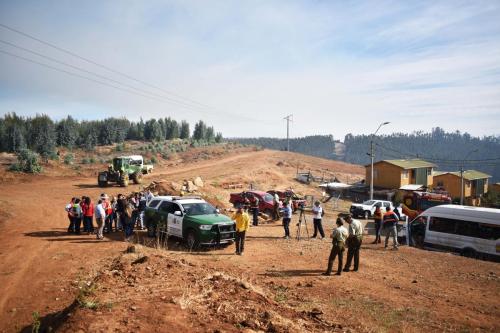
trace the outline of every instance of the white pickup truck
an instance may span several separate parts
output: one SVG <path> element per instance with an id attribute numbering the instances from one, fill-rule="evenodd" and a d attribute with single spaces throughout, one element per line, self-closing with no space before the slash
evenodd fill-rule
<path id="1" fill-rule="evenodd" d="M 386 208 L 389 207 L 394 211 L 394 207 L 391 201 L 377 200 L 369 200 L 359 204 L 353 203 L 350 208 L 350 213 L 355 217 L 362 217 L 366 219 L 372 217 L 375 211 L 377 205 L 379 205 L 382 212 L 382 214 L 386 212 Z M 405 216 L 402 212 L 402 209 L 399 207 L 397 207 L 401 220 L 405 220 Z"/>

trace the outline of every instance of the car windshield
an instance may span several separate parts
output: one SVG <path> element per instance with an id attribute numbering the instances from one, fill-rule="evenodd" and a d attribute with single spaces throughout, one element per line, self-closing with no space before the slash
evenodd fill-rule
<path id="1" fill-rule="evenodd" d="M 182 204 L 183 207 L 186 215 L 201 215 L 214 214 L 215 212 L 215 208 L 211 205 L 208 203 L 185 203 L 187 204 Z"/>
<path id="2" fill-rule="evenodd" d="M 373 200 L 369 200 L 362 203 L 365 205 L 372 205 L 376 202 Z"/>
<path id="3" fill-rule="evenodd" d="M 266 194 L 265 196 L 264 194 L 264 201 L 269 202 L 273 201 L 274 197 L 270 194 Z"/>

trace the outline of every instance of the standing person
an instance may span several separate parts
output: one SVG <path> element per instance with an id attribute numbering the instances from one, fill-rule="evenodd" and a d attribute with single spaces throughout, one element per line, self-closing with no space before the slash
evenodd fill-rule
<path id="1" fill-rule="evenodd" d="M 148 189 L 145 196 L 146 196 L 146 203 L 148 203 L 154 198 L 154 194 L 152 193 L 150 189 Z"/>
<path id="2" fill-rule="evenodd" d="M 127 202 L 125 206 L 124 212 L 123 215 L 123 225 L 124 229 L 125 239 L 126 242 L 130 241 L 130 239 L 133 233 L 134 227 L 134 222 L 133 217 L 134 213 L 134 206 L 132 202 Z"/>
<path id="3" fill-rule="evenodd" d="M 380 208 L 380 205 L 376 205 L 375 211 L 373 217 L 374 215 L 375 235 L 375 239 L 372 243 L 372 244 L 381 243 L 381 238 L 380 233 L 381 235 L 382 219 L 382 212 Z"/>
<path id="4" fill-rule="evenodd" d="M 82 215 L 80 203 L 80 199 L 76 198 L 72 206 L 72 216 L 74 228 L 75 233 L 79 235 L 80 234 L 81 222 Z"/>
<path id="5" fill-rule="evenodd" d="M 398 248 L 397 233 L 397 225 L 398 219 L 396 214 L 392 211 L 390 207 L 386 207 L 386 212 L 383 217 L 383 226 L 386 237 L 385 240 L 385 248 L 389 247 L 388 246 L 389 237 L 393 236 L 392 237 L 393 239 L 393 249 L 397 250 Z"/>
<path id="6" fill-rule="evenodd" d="M 353 271 L 358 271 L 359 265 L 360 249 L 362 242 L 363 232 L 363 228 L 360 221 L 352 218 L 350 214 L 346 217 L 346 221 L 349 225 L 349 235 L 346 241 L 348 249 L 347 260 L 344 270 L 345 272 L 349 272 L 353 257 L 354 259 L 354 267 Z"/>
<path id="7" fill-rule="evenodd" d="M 119 224 L 118 225 L 120 230 L 123 230 L 124 228 L 124 214 L 127 203 L 125 198 L 122 194 L 118 194 L 118 198 L 116 206 L 116 211 L 119 222 Z"/>
<path id="8" fill-rule="evenodd" d="M 139 218 L 138 216 L 140 226 L 140 230 L 144 230 L 144 213 L 146 206 L 147 202 L 146 197 L 144 193 L 142 193 L 140 194 L 138 210 L 139 212 Z"/>
<path id="9" fill-rule="evenodd" d="M 109 196 L 107 194 L 103 193 L 101 196 L 102 205 L 105 211 L 105 220 L 104 218 L 105 224 L 104 229 L 104 233 L 109 233 L 111 232 L 112 224 L 112 209 L 111 204 L 109 200 Z"/>
<path id="10" fill-rule="evenodd" d="M 236 248 L 235 254 L 242 255 L 244 251 L 244 246 L 246 234 L 246 231 L 249 229 L 250 219 L 246 211 L 244 211 L 242 205 L 238 205 L 236 214 L 235 212 L 232 217 L 236 224 L 235 242 Z"/>
<path id="11" fill-rule="evenodd" d="M 274 216 L 273 220 L 275 220 L 275 221 L 279 219 L 279 210 L 280 202 L 279 197 L 277 193 L 275 193 L 274 196 L 273 200 L 274 206 Z"/>
<path id="12" fill-rule="evenodd" d="M 89 236 L 94 230 L 93 222 L 94 210 L 94 205 L 89 197 L 85 197 L 85 201 L 83 205 L 82 204 L 83 210 L 83 216 L 84 232 L 87 232 Z"/>
<path id="13" fill-rule="evenodd" d="M 96 238 L 101 240 L 105 237 L 103 237 L 103 232 L 106 215 L 105 210 L 103 206 L 103 201 L 102 199 L 98 201 L 98 204 L 95 209 L 95 214 L 97 226 Z"/>
<path id="14" fill-rule="evenodd" d="M 74 196 L 70 201 L 65 207 L 65 212 L 66 210 L 69 221 L 69 224 L 67 232 L 69 233 L 73 233 L 75 232 L 73 216 L 73 212 L 72 210 L 74 202 L 76 198 Z"/>
<path id="15" fill-rule="evenodd" d="M 318 231 L 319 231 L 322 240 L 325 236 L 325 235 L 322 224 L 323 209 L 320 204 L 320 201 L 315 201 L 312 211 L 314 215 L 313 219 L 314 231 L 312 238 L 316 238 L 317 236 Z"/>
<path id="16" fill-rule="evenodd" d="M 287 200 L 282 210 L 283 212 L 283 225 L 285 233 L 284 239 L 288 239 L 290 238 L 289 224 L 290 225 L 292 214 L 292 210 L 291 205 Z"/>
<path id="17" fill-rule="evenodd" d="M 252 206 L 253 222 L 253 226 L 258 226 L 259 208 L 259 200 L 256 196 L 253 201 Z"/>
<path id="18" fill-rule="evenodd" d="M 396 203 L 394 206 L 394 210 L 393 211 L 397 217 L 398 221 L 402 220 L 401 219 L 401 215 L 399 210 L 400 204 Z"/>
<path id="19" fill-rule="evenodd" d="M 80 208 L 81 212 L 80 221 L 81 221 L 80 225 L 83 225 L 84 229 L 84 233 L 85 231 L 85 224 L 83 211 L 83 207 L 85 204 L 85 200 L 86 196 L 82 196 L 80 202 Z"/>
<path id="20" fill-rule="evenodd" d="M 336 275 L 341 275 L 342 268 L 343 262 L 343 256 L 345 248 L 345 242 L 348 236 L 348 231 L 343 225 L 343 220 L 339 217 L 336 221 L 337 228 L 333 230 L 333 232 L 331 236 L 333 245 L 328 261 L 328 266 L 327 271 L 322 275 L 331 275 L 335 258 L 338 256 L 338 267 Z"/>
<path id="21" fill-rule="evenodd" d="M 113 219 L 115 223 L 115 232 L 118 232 L 119 228 L 119 222 L 117 210 L 117 197 L 113 196 L 112 201 L 111 199 L 111 204 Z M 112 230 L 112 225 L 111 228 Z"/>

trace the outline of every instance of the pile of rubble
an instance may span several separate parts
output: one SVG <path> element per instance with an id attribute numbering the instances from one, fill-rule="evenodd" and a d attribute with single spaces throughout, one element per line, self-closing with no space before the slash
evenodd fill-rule
<path id="1" fill-rule="evenodd" d="M 200 188 L 204 187 L 204 183 L 201 177 L 198 176 L 192 180 L 185 180 L 181 183 L 176 182 L 160 181 L 154 181 L 149 184 L 144 190 L 150 190 L 153 194 L 158 195 L 182 195 L 188 193 L 197 193 Z"/>

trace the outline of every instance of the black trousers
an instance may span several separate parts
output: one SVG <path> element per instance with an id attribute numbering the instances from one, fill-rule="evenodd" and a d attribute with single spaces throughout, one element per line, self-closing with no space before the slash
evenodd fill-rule
<path id="1" fill-rule="evenodd" d="M 374 220 L 375 229 L 375 233 L 376 239 L 375 237 L 375 242 L 379 242 L 381 239 L 380 235 L 381 231 L 381 224 L 382 226 L 381 220 Z"/>
<path id="2" fill-rule="evenodd" d="M 290 237 L 289 225 L 291 220 L 290 218 L 283 218 L 283 225 L 285 233 L 285 237 L 286 236 Z"/>
<path id="3" fill-rule="evenodd" d="M 320 234 L 324 239 L 325 235 L 322 225 L 322 219 L 313 219 L 314 231 L 313 236 L 311 237 L 315 238 L 317 236 L 318 230 Z"/>
<path id="4" fill-rule="evenodd" d="M 360 249 L 362 242 L 362 240 L 356 237 L 351 237 L 348 239 L 348 243 L 347 248 L 348 246 L 347 261 L 344 270 L 349 270 L 352 262 L 353 257 L 354 259 L 354 270 L 357 271 L 359 267 Z"/>
<path id="5" fill-rule="evenodd" d="M 73 217 L 74 232 L 78 234 L 80 234 L 80 232 L 82 219 L 79 215 L 79 217 Z"/>
<path id="6" fill-rule="evenodd" d="M 343 263 L 343 258 L 344 250 L 345 250 L 344 246 L 341 242 L 340 244 L 334 244 L 331 250 L 331 252 L 328 261 L 328 267 L 326 272 L 327 274 L 331 274 L 333 268 L 333 264 L 336 257 L 338 256 L 338 263 L 337 274 L 341 274 Z"/>
<path id="7" fill-rule="evenodd" d="M 255 226 L 259 225 L 258 224 L 259 208 L 253 208 L 253 225 Z"/>
<path id="8" fill-rule="evenodd" d="M 246 231 L 236 231 L 235 236 L 236 253 L 243 253 L 244 249 L 245 237 Z"/>

